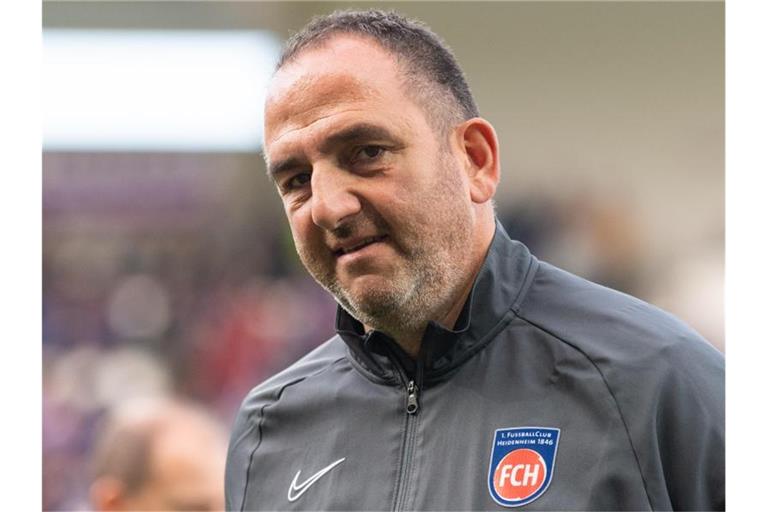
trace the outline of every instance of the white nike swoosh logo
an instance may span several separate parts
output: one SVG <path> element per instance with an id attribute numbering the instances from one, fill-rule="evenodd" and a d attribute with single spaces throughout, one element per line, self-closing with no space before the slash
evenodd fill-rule
<path id="1" fill-rule="evenodd" d="M 342 458 L 325 467 L 300 484 L 296 484 L 300 476 L 301 470 L 298 471 L 290 485 L 287 497 L 290 502 L 293 502 L 300 498 L 314 483 L 338 465 L 346 460 Z"/>

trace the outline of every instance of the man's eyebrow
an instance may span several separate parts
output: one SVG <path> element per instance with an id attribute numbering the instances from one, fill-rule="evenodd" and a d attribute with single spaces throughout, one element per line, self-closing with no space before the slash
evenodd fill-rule
<path id="1" fill-rule="evenodd" d="M 357 123 L 342 129 L 328 136 L 320 143 L 319 151 L 324 154 L 332 153 L 334 149 L 341 145 L 357 142 L 372 141 L 386 141 L 398 147 L 404 145 L 402 139 L 396 136 L 388 130 L 378 125 L 367 123 Z M 285 172 L 294 170 L 298 168 L 306 167 L 307 163 L 303 159 L 295 157 L 291 157 L 272 163 L 268 163 L 267 168 L 267 174 L 273 180 L 280 174 Z"/>
<path id="2" fill-rule="evenodd" d="M 331 153 L 336 146 L 358 141 L 373 141 L 371 140 L 386 141 L 398 145 L 402 145 L 401 139 L 385 128 L 378 125 L 367 123 L 357 123 L 343 129 L 326 137 L 320 145 L 319 149 L 323 154 Z"/>
<path id="3" fill-rule="evenodd" d="M 267 176 L 274 181 L 279 174 L 304 166 L 306 166 L 306 163 L 298 158 L 291 157 L 287 159 L 273 163 L 269 162 L 267 165 Z"/>

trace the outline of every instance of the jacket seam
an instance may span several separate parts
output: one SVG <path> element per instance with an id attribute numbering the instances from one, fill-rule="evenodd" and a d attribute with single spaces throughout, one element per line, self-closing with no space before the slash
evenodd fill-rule
<path id="1" fill-rule="evenodd" d="M 448 376 L 458 371 L 479 353 L 486 349 L 510 323 L 517 315 L 512 310 L 508 310 L 486 335 L 482 338 L 463 354 L 461 358 L 456 361 L 452 365 L 434 373 L 428 381 L 431 383 L 441 381 Z"/>
<path id="2" fill-rule="evenodd" d="M 346 347 L 346 357 L 352 367 L 366 379 L 375 384 L 382 385 L 397 385 L 398 383 L 397 379 L 393 377 L 389 378 L 378 375 L 375 371 L 369 368 L 354 354 L 349 346 Z"/>
<path id="3" fill-rule="evenodd" d="M 518 293 L 512 303 L 511 310 L 513 312 L 517 315 L 523 303 L 527 297 L 530 288 L 539 268 L 539 261 L 532 255 L 530 255 L 530 261 Z"/>
<path id="4" fill-rule="evenodd" d="M 492 326 L 490 330 L 450 366 L 439 371 L 432 375 L 430 380 L 436 381 L 440 381 L 447 376 L 458 370 L 479 353 L 486 349 L 510 323 L 514 318 L 519 316 L 518 312 L 527 295 L 528 291 L 539 268 L 538 260 L 532 254 L 520 287 L 511 305 L 507 311 L 503 313 L 496 324 Z"/>
<path id="5" fill-rule="evenodd" d="M 531 255 L 528 266 L 517 294 L 508 310 L 502 315 L 497 323 L 471 348 L 453 365 L 438 374 L 434 377 L 439 378 L 458 370 L 479 353 L 486 349 L 511 322 L 515 317 L 519 317 L 518 313 L 527 295 L 529 289 L 538 270 L 539 266 L 538 260 Z"/>
<path id="6" fill-rule="evenodd" d="M 245 509 L 248 487 L 250 480 L 250 472 L 252 467 L 255 454 L 262 442 L 263 438 L 262 425 L 266 408 L 277 404 L 282 397 L 285 390 L 289 387 L 303 382 L 319 375 L 347 358 L 343 356 L 332 361 L 322 368 L 312 374 L 298 378 L 287 383 L 280 387 L 273 401 L 263 405 L 259 410 L 258 417 L 258 423 L 256 429 L 258 433 L 258 441 L 249 455 L 248 465 L 246 469 L 245 479 L 245 483 L 242 494 L 241 503 L 239 510 L 243 512 Z"/>
<path id="7" fill-rule="evenodd" d="M 587 353 L 573 343 L 559 336 L 540 325 L 532 321 L 517 313 L 517 317 L 523 321 L 576 350 L 594 367 L 601 379 L 613 401 L 622 423 L 624 430 L 641 478 L 648 502 L 650 510 L 654 510 L 648 488 L 647 481 L 640 462 L 638 454 L 631 435 L 622 409 L 612 389 L 600 368 Z"/>

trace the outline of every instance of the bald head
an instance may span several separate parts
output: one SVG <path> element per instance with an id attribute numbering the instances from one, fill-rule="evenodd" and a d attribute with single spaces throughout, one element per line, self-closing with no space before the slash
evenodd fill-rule
<path id="1" fill-rule="evenodd" d="M 226 433 L 205 411 L 193 405 L 176 401 L 165 400 L 133 403 L 113 412 L 105 421 L 99 434 L 92 458 L 93 483 L 91 489 L 91 496 L 94 507 L 99 510 L 219 510 L 223 508 L 223 468 L 226 446 Z"/>

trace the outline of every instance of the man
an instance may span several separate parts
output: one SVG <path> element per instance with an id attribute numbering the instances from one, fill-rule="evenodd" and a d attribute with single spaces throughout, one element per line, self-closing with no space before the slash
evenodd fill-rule
<path id="1" fill-rule="evenodd" d="M 243 402 L 230 442 L 226 480 L 228 510 L 324 509 L 333 510 L 484 510 L 517 507 L 542 510 L 582 510 L 715 509 L 724 507 L 723 357 L 689 328 L 649 304 L 580 279 L 534 258 L 522 244 L 509 239 L 495 219 L 492 201 L 500 173 L 498 142 L 492 126 L 479 115 L 460 69 L 446 46 L 424 26 L 389 12 L 340 12 L 314 20 L 288 42 L 269 89 L 265 115 L 265 153 L 270 174 L 282 198 L 299 255 L 309 272 L 338 300 L 337 335 L 286 370 L 254 389 Z"/>
<path id="2" fill-rule="evenodd" d="M 221 474 L 223 470 L 226 445 L 224 433 L 219 424 L 198 408 L 184 403 L 168 400 L 142 401 L 126 404 L 108 417 L 97 440 L 92 462 L 93 478 L 90 495 L 94 509 L 100 511 L 162 511 L 181 510 L 188 511 L 221 510 L 224 504 Z"/>

